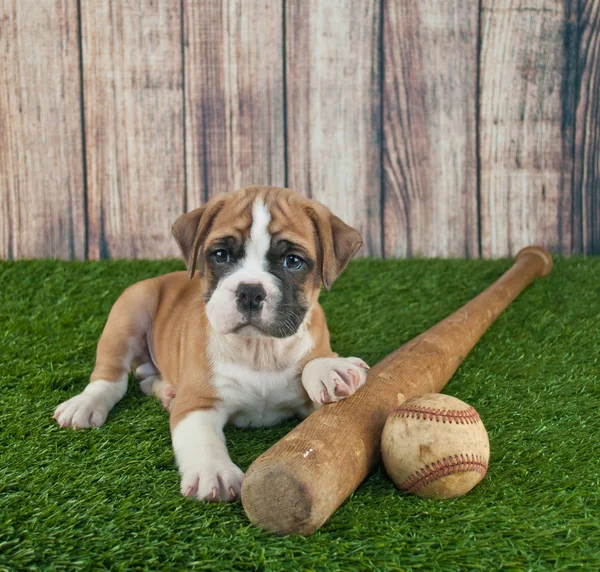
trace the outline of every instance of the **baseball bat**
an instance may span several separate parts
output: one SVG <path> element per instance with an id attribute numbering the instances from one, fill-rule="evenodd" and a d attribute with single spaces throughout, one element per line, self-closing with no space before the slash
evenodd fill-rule
<path id="1" fill-rule="evenodd" d="M 370 369 L 366 384 L 353 396 L 341 402 L 324 406 L 312 414 L 277 443 L 255 460 L 248 470 L 242 484 L 242 501 L 245 512 L 252 523 L 280 535 L 293 534 L 310 535 L 322 525 L 378 464 L 380 457 L 380 438 L 387 416 L 397 403 L 397 394 L 402 393 L 407 398 L 424 393 L 439 392 L 446 384 L 469 352 L 500 313 L 538 276 L 546 276 L 552 270 L 552 260 L 548 252 L 539 247 L 531 246 L 519 251 L 512 267 L 484 291 L 457 311 L 389 355 Z"/>

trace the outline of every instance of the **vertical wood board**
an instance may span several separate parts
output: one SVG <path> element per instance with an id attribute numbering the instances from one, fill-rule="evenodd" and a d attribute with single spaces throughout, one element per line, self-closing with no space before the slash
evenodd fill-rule
<path id="1" fill-rule="evenodd" d="M 170 226 L 184 210 L 183 68 L 181 38 L 181 15 L 179 2 L 156 2 L 152 0 L 87 0 L 81 3 L 86 147 L 88 183 L 89 258 L 160 258 L 177 255 L 177 247 L 170 234 Z"/>
<path id="2" fill-rule="evenodd" d="M 340 3 L 311 0 L 286 0 L 286 115 L 288 187 L 322 202 L 347 223 L 355 227 L 362 234 L 364 242 L 361 254 L 381 256 L 381 132 L 380 109 L 380 2 L 376 0 L 350 0 Z"/>
<path id="3" fill-rule="evenodd" d="M 479 255 L 477 177 L 477 137 L 476 133 L 478 33 L 478 2 L 423 0 L 408 0 L 401 2 L 384 0 L 384 83 L 383 106 L 384 142 L 384 239 L 386 256 L 474 257 Z"/>
<path id="4" fill-rule="evenodd" d="M 581 0 L 578 62 L 579 88 L 576 115 L 576 127 L 574 188 L 577 205 L 575 212 L 574 223 L 576 231 L 575 251 L 587 254 L 600 254 L 600 0 Z"/>
<path id="5" fill-rule="evenodd" d="M 283 186 L 285 181 L 284 131 L 283 44 L 283 27 L 282 0 L 262 0 L 254 2 L 218 0 L 196 1 L 184 0 L 185 57 L 186 153 L 188 211 L 195 208 L 216 194 L 255 184 Z"/>
<path id="6" fill-rule="evenodd" d="M 2 0 L 0 7 L 0 258 L 58 257 L 68 259 L 85 258 L 85 233 L 83 159 L 81 125 L 80 84 L 77 0 L 38 2 L 34 0 Z"/>
<path id="7" fill-rule="evenodd" d="M 484 257 L 512 256 L 527 244 L 538 243 L 553 251 L 570 252 L 572 239 L 572 225 L 573 111 L 574 103 L 567 86 L 562 82 L 575 62 L 569 61 L 569 52 L 564 48 L 570 27 L 565 15 L 565 0 L 482 0 L 482 32 L 480 90 L 481 219 L 482 253 Z"/>

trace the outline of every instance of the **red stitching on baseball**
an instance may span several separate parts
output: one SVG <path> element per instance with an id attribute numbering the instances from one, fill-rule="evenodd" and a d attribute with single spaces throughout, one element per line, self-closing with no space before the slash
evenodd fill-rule
<path id="1" fill-rule="evenodd" d="M 462 410 L 443 410 L 423 407 L 415 405 L 402 405 L 392 411 L 392 413 L 401 417 L 406 417 L 439 421 L 446 423 L 474 424 L 480 421 L 480 417 L 477 411 L 472 407 Z"/>
<path id="2" fill-rule="evenodd" d="M 426 466 L 409 477 L 399 485 L 399 489 L 406 491 L 410 493 L 415 493 L 432 482 L 440 478 L 453 474 L 463 472 L 479 472 L 484 477 L 487 471 L 488 465 L 483 457 L 474 455 L 459 455 L 455 455 L 454 457 L 444 458 Z"/>

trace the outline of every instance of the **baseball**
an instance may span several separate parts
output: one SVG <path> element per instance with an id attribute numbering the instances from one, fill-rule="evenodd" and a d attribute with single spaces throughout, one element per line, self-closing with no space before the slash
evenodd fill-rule
<path id="1" fill-rule="evenodd" d="M 488 465 L 490 449 L 488 435 L 478 413 L 474 408 L 460 400 L 448 395 L 431 393 L 418 396 L 405 401 L 389 414 L 382 435 L 382 459 L 387 472 L 398 489 L 430 499 L 446 499 L 455 498 L 465 494 L 484 478 Z"/>

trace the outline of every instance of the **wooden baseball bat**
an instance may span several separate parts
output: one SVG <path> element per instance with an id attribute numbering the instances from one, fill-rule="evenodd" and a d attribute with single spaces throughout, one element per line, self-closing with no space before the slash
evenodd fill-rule
<path id="1" fill-rule="evenodd" d="M 310 535 L 322 525 L 378 464 L 380 457 L 380 438 L 387 416 L 397 404 L 397 394 L 402 392 L 407 398 L 424 393 L 438 392 L 443 388 L 469 352 L 500 313 L 538 276 L 546 276 L 552 270 L 552 258 L 543 248 L 532 246 L 520 250 L 512 267 L 487 289 L 457 311 L 398 349 L 370 369 L 366 384 L 353 396 L 339 403 L 323 406 L 258 458 L 248 470 L 242 484 L 242 504 L 251 523 L 280 535 L 293 533 Z"/>

